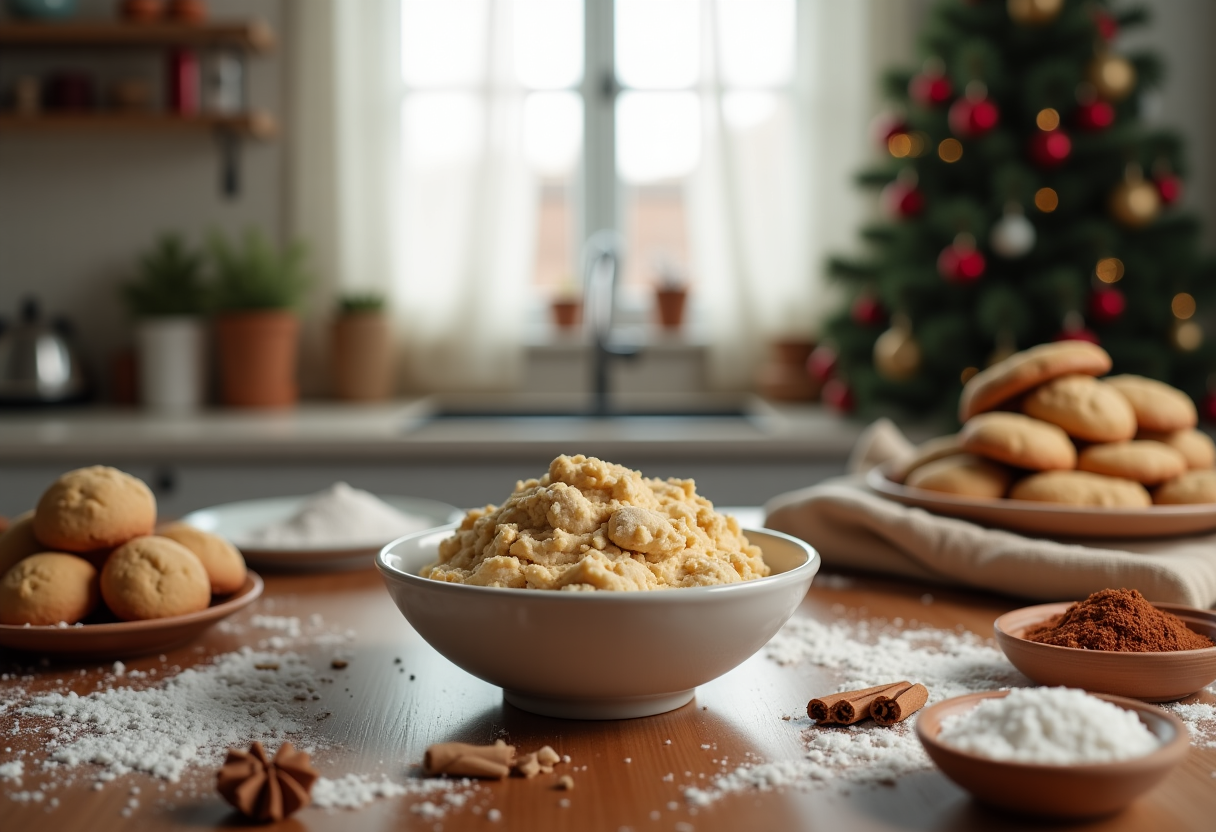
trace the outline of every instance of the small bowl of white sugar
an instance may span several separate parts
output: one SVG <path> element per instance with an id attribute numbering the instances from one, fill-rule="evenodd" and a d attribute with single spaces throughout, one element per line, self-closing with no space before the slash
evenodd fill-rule
<path id="1" fill-rule="evenodd" d="M 1189 734 L 1181 721 L 1158 707 L 1134 700 L 1071 689 L 1038 687 L 979 693 L 956 697 L 932 706 L 920 714 L 915 731 L 929 756 L 949 778 L 984 803 L 1022 815 L 1057 818 L 1085 818 L 1111 814 L 1121 810 L 1164 778 L 1185 756 L 1189 748 Z"/>

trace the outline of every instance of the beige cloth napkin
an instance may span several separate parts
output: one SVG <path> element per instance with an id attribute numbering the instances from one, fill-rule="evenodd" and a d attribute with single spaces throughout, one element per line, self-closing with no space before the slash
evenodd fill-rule
<path id="1" fill-rule="evenodd" d="M 1216 534 L 1192 537 L 1127 541 L 1107 540 L 1063 543 L 985 527 L 964 520 L 940 516 L 882 498 L 864 486 L 861 475 L 866 468 L 909 451 L 912 447 L 892 423 L 880 419 L 861 436 L 850 460 L 852 474 L 773 498 L 765 507 L 767 527 L 805 539 L 819 551 L 826 565 L 867 570 L 946 584 L 958 584 L 1040 600 L 1077 600 L 1103 588 L 1135 588 L 1151 600 L 1206 608 L 1216 605 Z"/>

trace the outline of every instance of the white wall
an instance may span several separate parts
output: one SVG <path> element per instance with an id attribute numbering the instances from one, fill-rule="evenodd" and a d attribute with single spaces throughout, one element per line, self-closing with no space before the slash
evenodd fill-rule
<path id="1" fill-rule="evenodd" d="M 12 320 L 21 297 L 34 293 L 48 312 L 66 314 L 75 323 L 89 363 L 108 387 L 112 355 L 129 341 L 129 326 L 117 289 L 130 276 L 136 256 L 163 230 L 180 230 L 199 240 L 209 228 L 233 232 L 254 224 L 276 239 L 283 230 L 285 140 L 243 143 L 241 193 L 236 199 L 224 198 L 219 188 L 219 157 L 214 137 L 206 134 L 158 135 L 41 135 L 0 133 L 0 316 Z M 0 56 L 0 91 L 7 95 L 15 75 L 67 68 L 83 69 L 101 80 L 134 75 L 153 79 L 153 90 L 160 91 L 163 57 L 152 50 L 29 51 L 5 49 Z M 283 3 L 279 0 L 209 0 L 213 19 L 261 18 L 271 26 L 281 42 L 273 53 L 249 61 L 251 101 L 285 122 Z M 118 0 L 82 0 L 78 17 L 107 18 L 113 15 Z"/>

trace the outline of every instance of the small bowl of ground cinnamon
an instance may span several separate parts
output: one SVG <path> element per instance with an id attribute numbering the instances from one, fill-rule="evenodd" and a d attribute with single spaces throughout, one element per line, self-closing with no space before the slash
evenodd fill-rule
<path id="1" fill-rule="evenodd" d="M 1011 663 L 1032 680 L 1043 685 L 1061 685 L 1156 702 L 1173 701 L 1195 693 L 1216 679 L 1216 612 L 1173 604 L 1150 602 L 1134 589 L 1104 589 L 1079 602 L 1044 604 L 1013 610 L 994 622 L 996 642 Z"/>

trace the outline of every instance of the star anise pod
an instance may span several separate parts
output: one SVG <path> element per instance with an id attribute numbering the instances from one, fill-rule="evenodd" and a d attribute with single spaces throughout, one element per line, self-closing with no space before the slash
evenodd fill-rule
<path id="1" fill-rule="evenodd" d="M 229 750 L 226 759 L 217 776 L 217 789 L 226 800 L 246 816 L 262 822 L 279 821 L 310 803 L 310 790 L 319 773 L 311 767 L 309 754 L 296 750 L 290 743 L 284 743 L 279 749 L 272 762 L 260 742 L 254 741 L 248 752 L 234 749 Z"/>

